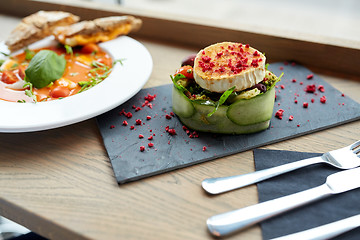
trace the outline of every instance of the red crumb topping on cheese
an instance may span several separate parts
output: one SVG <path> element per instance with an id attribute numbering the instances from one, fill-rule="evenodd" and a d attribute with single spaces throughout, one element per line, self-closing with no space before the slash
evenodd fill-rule
<path id="1" fill-rule="evenodd" d="M 239 43 L 232 43 L 232 44 L 224 46 L 217 47 L 216 50 L 210 48 L 210 50 L 205 49 L 201 52 L 201 56 L 197 59 L 198 65 L 203 73 L 211 75 L 217 75 L 219 76 L 224 75 L 228 76 L 238 74 L 252 67 L 257 68 L 263 60 L 263 55 L 256 50 L 248 46 L 250 45 L 243 45 Z"/>

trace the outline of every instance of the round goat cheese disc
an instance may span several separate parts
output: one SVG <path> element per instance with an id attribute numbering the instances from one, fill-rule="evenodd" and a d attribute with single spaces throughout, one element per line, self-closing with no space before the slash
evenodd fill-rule
<path id="1" fill-rule="evenodd" d="M 235 85 L 235 91 L 240 91 L 249 88 L 262 81 L 265 76 L 265 64 L 266 58 L 262 53 L 246 44 L 246 45 L 240 43 L 226 42 L 211 45 L 202 50 L 200 50 L 195 59 L 194 66 L 194 78 L 198 85 L 207 90 L 214 92 L 222 93 Z"/>

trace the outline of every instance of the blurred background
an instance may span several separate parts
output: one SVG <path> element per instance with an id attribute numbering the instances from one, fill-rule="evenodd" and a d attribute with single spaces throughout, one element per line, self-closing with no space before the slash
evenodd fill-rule
<path id="1" fill-rule="evenodd" d="M 290 33 L 294 32 L 308 34 L 325 36 L 356 41 L 360 41 L 360 1 L 356 0 L 306 0 L 298 1 L 276 0 L 255 0 L 251 1 L 237 0 L 224 0 L 220 1 L 216 0 L 82 0 L 85 1 L 92 1 L 115 5 L 120 5 L 125 7 L 147 11 L 158 12 L 160 17 L 162 13 L 169 15 L 208 19 L 211 22 L 218 22 L 228 21 L 235 25 L 244 25 L 263 32 L 267 29 L 286 31 Z M 270 34 L 277 34 L 273 32 L 267 32 Z"/>

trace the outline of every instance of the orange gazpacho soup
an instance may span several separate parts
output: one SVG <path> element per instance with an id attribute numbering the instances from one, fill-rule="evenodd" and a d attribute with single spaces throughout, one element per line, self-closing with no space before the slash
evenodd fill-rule
<path id="1" fill-rule="evenodd" d="M 64 98 L 84 91 L 94 86 L 102 81 L 110 74 L 113 63 L 111 57 L 96 44 L 91 43 L 81 47 L 77 47 L 69 49 L 62 45 L 32 50 L 27 49 L 22 53 L 11 57 L 4 62 L 1 67 L 0 78 L 0 99 L 13 102 L 41 102 Z M 59 55 L 65 56 L 66 64 L 62 77 L 41 88 L 37 88 L 28 83 L 26 77 L 26 70 L 33 56 L 44 49 L 52 51 Z"/>

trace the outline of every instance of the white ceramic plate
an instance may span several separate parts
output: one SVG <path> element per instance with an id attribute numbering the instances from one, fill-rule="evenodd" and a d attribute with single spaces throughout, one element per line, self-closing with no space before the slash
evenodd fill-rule
<path id="1" fill-rule="evenodd" d="M 0 122 L 0 132 L 29 132 L 50 129 L 68 125 L 89 119 L 112 109 L 125 102 L 140 91 L 149 78 L 153 67 L 152 57 L 146 48 L 139 42 L 127 36 L 121 36 L 119 38 L 99 44 L 101 48 L 108 52 L 114 60 L 119 59 L 125 59 L 122 65 L 117 62 L 111 73 L 103 82 L 88 90 L 78 94 L 59 100 L 55 100 L 47 102 L 29 103 L 19 103 L 0 100 L 0 109 L 1 113 Z M 41 46 L 53 44 L 53 38 L 47 38 L 37 43 L 30 45 L 29 48 L 37 48 Z M 3 43 L 0 47 L 0 51 L 5 52 L 8 50 Z"/>

